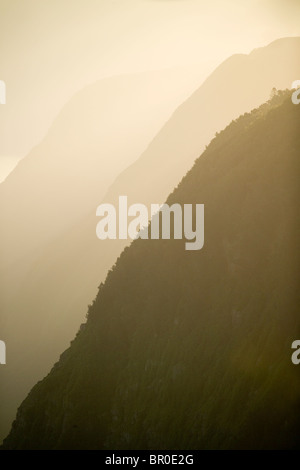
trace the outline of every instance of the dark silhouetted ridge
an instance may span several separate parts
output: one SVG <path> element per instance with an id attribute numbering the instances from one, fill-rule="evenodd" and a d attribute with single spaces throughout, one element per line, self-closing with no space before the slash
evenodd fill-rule
<path id="1" fill-rule="evenodd" d="M 168 199 L 168 203 L 205 203 L 205 245 L 201 251 L 184 251 L 184 240 L 137 240 L 124 251 L 107 277 L 90 309 L 87 322 L 46 378 L 37 384 L 20 407 L 11 431 L 4 443 L 4 449 L 232 449 L 248 448 L 257 449 L 299 448 L 300 371 L 291 362 L 291 343 L 300 336 L 299 301 L 299 189 L 300 107 L 291 103 L 290 92 L 279 92 L 271 101 L 234 121 L 214 139 Z"/>

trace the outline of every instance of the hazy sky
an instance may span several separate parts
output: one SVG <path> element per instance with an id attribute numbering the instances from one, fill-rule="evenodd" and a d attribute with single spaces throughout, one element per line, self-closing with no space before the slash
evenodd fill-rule
<path id="1" fill-rule="evenodd" d="M 22 156 L 43 137 L 49 126 L 65 102 L 77 91 L 89 83 L 106 76 L 143 71 L 177 67 L 194 67 L 186 72 L 198 74 L 200 82 L 220 62 L 234 53 L 247 53 L 280 37 L 300 35 L 300 0 L 69 0 L 0 0 L 0 78 L 7 83 L 7 105 L 0 105 L 0 155 L 9 158 L 18 155 Z M 191 86 L 191 81 L 187 80 L 187 92 Z"/>

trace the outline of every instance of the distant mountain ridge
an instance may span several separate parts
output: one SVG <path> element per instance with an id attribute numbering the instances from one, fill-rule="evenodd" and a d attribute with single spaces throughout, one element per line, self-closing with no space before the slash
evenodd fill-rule
<path id="1" fill-rule="evenodd" d="M 81 142 L 82 158 L 77 165 L 84 167 L 85 177 L 91 177 L 94 182 L 97 194 L 83 207 L 80 219 L 71 223 L 48 243 L 41 243 L 42 237 L 38 229 L 34 232 L 40 244 L 31 241 L 34 252 L 30 250 L 9 269 L 2 272 L 0 281 L 2 299 L 1 330 L 9 346 L 10 360 L 2 374 L 1 402 L 6 404 L 1 413 L 2 435 L 6 434 L 17 406 L 36 381 L 43 377 L 75 334 L 87 311 L 87 306 L 95 296 L 99 283 L 105 279 L 107 273 L 127 243 L 120 241 L 99 241 L 95 234 L 97 219 L 95 215 L 96 207 L 102 202 L 116 203 L 120 194 L 127 194 L 129 204 L 140 202 L 146 204 L 164 202 L 170 192 L 174 189 L 215 134 L 239 116 L 264 102 L 269 98 L 272 88 L 288 88 L 300 72 L 300 38 L 286 38 L 254 51 L 248 55 L 234 55 L 219 66 L 196 92 L 178 108 L 138 159 L 118 176 L 106 193 L 100 182 L 101 174 L 95 170 L 95 166 L 85 162 L 85 151 L 89 153 L 95 140 Z M 7 219 L 3 222 L 7 232 L 7 238 L 1 245 L 10 244 L 3 256 L 9 260 L 9 247 L 12 251 L 15 242 L 22 255 L 22 243 L 27 244 L 18 234 L 22 232 L 19 217 L 23 217 L 23 225 L 30 235 L 32 217 L 37 228 L 40 223 L 38 216 L 26 216 L 23 203 L 23 196 L 26 192 L 28 183 L 25 172 L 19 166 L 20 187 L 10 188 L 10 197 L 6 199 Z M 51 193 L 48 194 L 39 178 L 35 188 L 33 179 L 33 207 L 37 210 L 45 197 L 52 209 L 43 215 L 49 218 L 41 230 L 52 224 L 56 231 L 59 226 L 58 218 L 65 213 L 62 207 L 71 207 L 76 212 L 75 200 L 68 191 L 71 177 L 64 179 L 58 171 L 57 178 L 61 188 L 67 188 L 62 203 L 53 204 Z M 72 190 L 78 200 L 84 201 L 82 188 L 72 184 Z M 89 163 L 94 158 L 98 168 L 96 145 L 89 156 Z M 72 161 L 72 151 L 65 167 L 67 173 Z M 73 146 L 75 141 L 72 134 L 67 137 Z M 44 165 L 40 162 L 40 170 L 45 171 Z M 19 356 L 20 349 L 27 352 Z M 52 155 L 57 157 L 54 146 Z M 101 191 L 97 192 L 97 183 Z M 77 170 L 73 167 L 74 176 Z M 58 134 L 62 131 L 56 128 Z"/>
<path id="2" fill-rule="evenodd" d="M 107 277 L 90 309 L 87 322 L 46 378 L 35 386 L 20 408 L 10 434 L 4 442 L 4 449 L 273 449 L 300 449 L 299 432 L 300 378 L 297 368 L 291 363 L 291 343 L 300 332 L 299 306 L 299 243 L 300 221 L 298 207 L 299 139 L 300 108 L 291 103 L 291 92 L 279 92 L 270 102 L 234 121 L 215 138 L 168 199 L 167 204 L 205 203 L 205 247 L 197 252 L 185 252 L 182 240 L 137 240 L 124 251 Z"/>

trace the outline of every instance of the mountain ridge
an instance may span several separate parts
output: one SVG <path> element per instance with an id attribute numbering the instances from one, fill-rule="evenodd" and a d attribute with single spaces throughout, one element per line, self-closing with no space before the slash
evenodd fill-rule
<path id="1" fill-rule="evenodd" d="M 107 272 L 126 245 L 126 241 L 105 240 L 101 242 L 96 238 L 95 229 L 98 220 L 95 216 L 96 208 L 102 202 L 117 203 L 119 195 L 127 194 L 129 204 L 140 202 L 145 204 L 162 203 L 190 168 L 214 135 L 240 115 L 267 100 L 273 87 L 289 87 L 300 70 L 300 38 L 295 38 L 291 41 L 280 40 L 283 46 L 270 55 L 271 45 L 258 49 L 258 59 L 245 55 L 237 55 L 221 64 L 199 89 L 177 109 L 136 161 L 119 175 L 105 193 L 104 187 L 85 209 L 86 213 L 78 220 L 75 201 L 66 191 L 63 201 L 65 207 L 72 206 L 78 222 L 74 221 L 50 243 L 40 244 L 31 239 L 32 250 L 26 254 L 26 241 L 20 222 L 21 216 L 28 235 L 32 232 L 40 240 L 40 231 L 48 226 L 40 227 L 42 219 L 31 214 L 27 215 L 23 198 L 28 186 L 33 186 L 34 206 L 42 206 L 45 190 L 42 195 L 37 188 L 44 185 L 35 172 L 36 187 L 28 182 L 24 175 L 23 185 L 13 197 L 12 205 L 5 202 L 8 215 L 8 238 L 11 251 L 15 242 L 22 257 L 7 269 L 2 268 L 6 257 L 10 263 L 8 246 L 2 239 L 1 296 L 1 331 L 7 342 L 11 360 L 1 372 L 3 385 L 1 391 L 1 401 L 7 405 L 1 411 L 0 436 L 5 434 L 17 407 L 34 383 L 46 373 L 75 334 L 97 290 L 99 283 L 104 281 Z M 64 216 L 63 203 L 54 204 L 50 191 L 51 213 L 46 211 L 47 223 L 57 231 L 59 214 Z M 96 182 L 96 191 L 101 186 L 98 173 L 84 160 L 86 176 L 88 171 Z M 84 199 L 81 190 L 75 185 L 76 199 Z M 69 187 L 69 176 L 60 187 Z M 89 150 L 83 140 L 83 156 Z M 20 349 L 27 352 L 20 356 Z M 30 219 L 34 218 L 34 225 L 30 224 Z M 35 234 L 34 226 L 39 227 Z M 132 130 L 135 137 L 137 129 Z"/>
<path id="2" fill-rule="evenodd" d="M 10 434 L 3 444 L 5 449 L 30 448 L 73 449 L 77 448 L 152 449 L 241 448 L 300 448 L 297 431 L 299 424 L 300 384 L 299 375 L 290 360 L 292 340 L 300 333 L 297 280 L 299 276 L 298 238 L 300 223 L 297 209 L 299 160 L 299 108 L 291 103 L 289 91 L 278 93 L 270 103 L 240 117 L 214 138 L 206 150 L 168 198 L 167 203 L 205 203 L 205 247 L 198 252 L 185 252 L 182 240 L 137 240 L 125 249 L 108 275 L 89 311 L 87 322 L 46 378 L 35 386 L 20 408 Z"/>

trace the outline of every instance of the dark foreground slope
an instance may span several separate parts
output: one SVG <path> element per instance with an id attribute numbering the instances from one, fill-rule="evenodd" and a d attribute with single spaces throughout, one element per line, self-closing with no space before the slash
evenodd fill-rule
<path id="1" fill-rule="evenodd" d="M 300 75 L 300 37 L 279 39 L 246 55 L 240 53 L 225 60 L 190 97 L 173 114 L 140 157 L 117 178 L 102 201 L 103 195 L 111 177 L 136 158 L 141 144 L 159 122 L 152 119 L 155 114 L 161 116 L 162 103 L 157 100 L 170 77 L 170 82 L 165 97 L 169 96 L 179 79 L 164 73 L 163 84 L 158 78 L 161 74 L 150 74 L 104 80 L 88 87 L 71 100 L 56 121 L 45 140 L 27 157 L 0 187 L 0 332 L 7 345 L 9 357 L 5 368 L 0 368 L 0 442 L 7 435 L 18 408 L 35 383 L 44 377 L 74 336 L 86 313 L 86 307 L 96 297 L 98 283 L 105 281 L 107 273 L 129 241 L 125 240 L 99 242 L 94 231 L 97 223 L 96 208 L 101 202 L 117 203 L 120 195 L 127 195 L 129 202 L 162 203 L 190 168 L 217 131 L 221 130 L 240 115 L 260 105 L 268 99 L 272 88 L 285 89 Z"/>
<path id="2" fill-rule="evenodd" d="M 300 370 L 291 361 L 291 343 L 300 337 L 299 300 L 299 228 L 298 191 L 300 134 L 300 106 L 292 105 L 289 92 L 268 104 L 238 119 L 216 137 L 169 198 L 168 203 L 205 203 L 205 245 L 201 251 L 184 251 L 184 240 L 138 240 L 125 250 L 108 276 L 89 312 L 88 321 L 47 377 L 36 385 L 19 409 L 16 420 L 4 445 L 5 449 L 84 448 L 136 449 L 241 448 L 300 448 Z"/>

